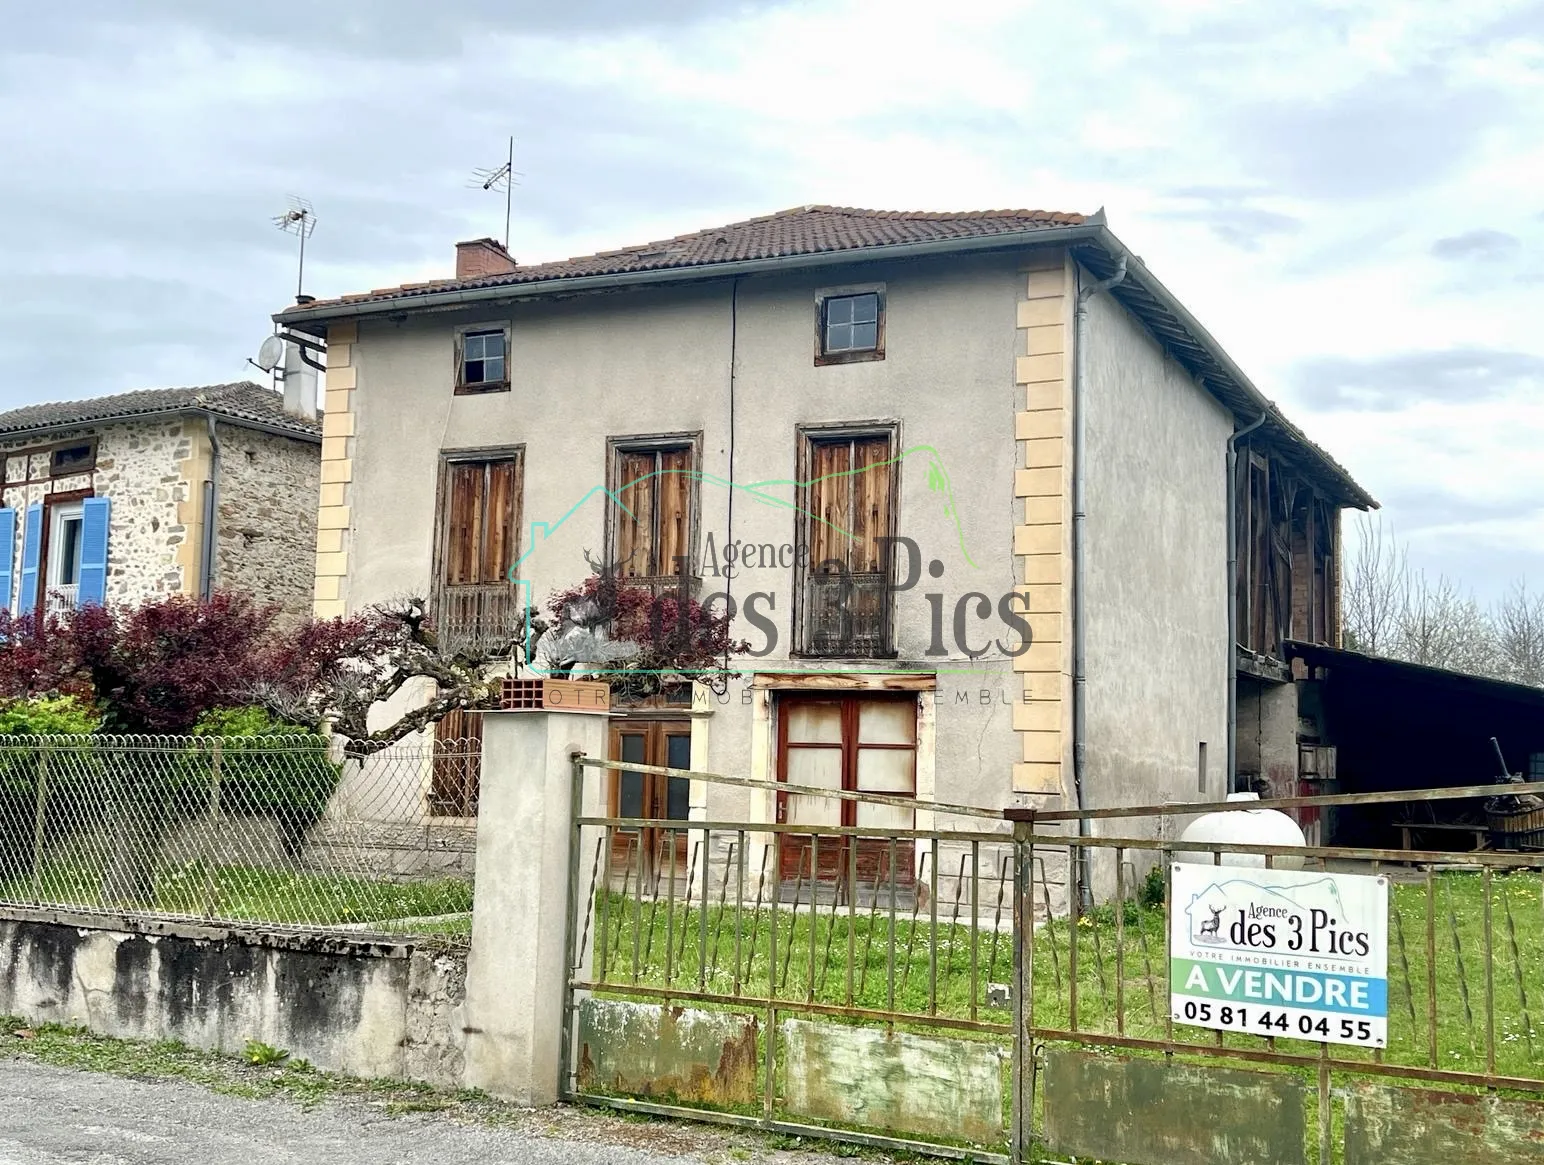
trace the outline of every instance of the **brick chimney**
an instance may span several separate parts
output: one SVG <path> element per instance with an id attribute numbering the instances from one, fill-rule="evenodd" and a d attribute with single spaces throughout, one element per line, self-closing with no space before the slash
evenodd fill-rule
<path id="1" fill-rule="evenodd" d="M 456 279 L 473 279 L 510 273 L 516 269 L 517 262 L 500 243 L 490 237 L 456 243 Z"/>

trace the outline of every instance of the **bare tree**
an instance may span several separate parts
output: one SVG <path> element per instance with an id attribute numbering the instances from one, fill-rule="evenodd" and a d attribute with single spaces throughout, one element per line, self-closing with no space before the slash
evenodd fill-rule
<path id="1" fill-rule="evenodd" d="M 1530 592 L 1525 578 L 1514 584 L 1511 590 L 1493 607 L 1492 618 L 1495 630 L 1497 674 L 1502 678 L 1531 685 L 1544 685 L 1544 593 Z"/>
<path id="2" fill-rule="evenodd" d="M 1423 572 L 1406 573 L 1407 586 L 1400 605 L 1394 637 L 1385 654 L 1411 662 L 1478 675 L 1496 674 L 1496 636 L 1488 615 L 1471 594 L 1465 594 L 1448 578 L 1439 575 L 1434 581 Z"/>
<path id="3" fill-rule="evenodd" d="M 1350 649 L 1374 655 L 1390 655 L 1400 636 L 1400 629 L 1408 603 L 1411 581 L 1407 550 L 1396 539 L 1381 517 L 1375 518 L 1363 513 L 1358 519 L 1356 544 L 1344 567 L 1343 586 L 1343 618 L 1346 643 Z"/>

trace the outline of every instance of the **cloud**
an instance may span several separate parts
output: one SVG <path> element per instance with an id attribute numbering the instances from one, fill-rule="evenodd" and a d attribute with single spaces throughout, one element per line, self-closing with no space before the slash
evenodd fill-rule
<path id="1" fill-rule="evenodd" d="M 1476 403 L 1493 399 L 1516 387 L 1533 386 L 1544 381 L 1544 356 L 1519 351 L 1474 347 L 1464 347 L 1438 351 L 1420 351 L 1368 358 L 1332 356 L 1313 358 L 1300 362 L 1292 375 L 1298 399 L 1312 409 L 1392 411 L 1410 407 L 1420 401 Z"/>
<path id="2" fill-rule="evenodd" d="M 1153 217 L 1169 221 L 1199 224 L 1224 244 L 1247 251 L 1258 251 L 1270 238 L 1299 233 L 1304 225 L 1301 218 L 1253 204 L 1262 192 L 1254 189 L 1237 187 L 1189 187 L 1172 191 L 1170 197 L 1184 205 L 1152 212 Z"/>
<path id="3" fill-rule="evenodd" d="M 1517 252 L 1522 244 L 1516 236 L 1497 230 L 1481 228 L 1437 239 L 1431 246 L 1431 254 L 1436 258 L 1446 261 L 1461 261 L 1470 259 L 1488 261 L 1505 258 Z"/>
<path id="4" fill-rule="evenodd" d="M 1298 93 L 1284 100 L 1242 102 L 1231 120 L 1229 139 L 1258 175 L 1282 193 L 1321 199 L 1363 199 L 1411 192 L 1437 184 L 1472 158 L 1480 148 L 1484 131 L 1506 117 L 1512 105 L 1504 91 L 1476 82 L 1462 82 L 1431 67 L 1392 76 L 1374 77 L 1345 89 L 1310 98 Z"/>
<path id="5" fill-rule="evenodd" d="M 774 6 L 786 0 L 441 0 L 427 5 L 419 0 L 320 0 L 289 7 L 201 0 L 80 0 L 68 6 L 34 5 L 19 17 L 7 18 L 13 33 L 24 31 L 26 43 L 50 49 L 80 44 L 83 28 L 147 31 L 174 29 L 199 32 L 227 41 L 249 45 L 266 44 L 305 56 L 318 55 L 391 60 L 415 60 L 475 53 L 500 35 L 543 36 L 677 27 L 710 18 L 731 19 Z"/>

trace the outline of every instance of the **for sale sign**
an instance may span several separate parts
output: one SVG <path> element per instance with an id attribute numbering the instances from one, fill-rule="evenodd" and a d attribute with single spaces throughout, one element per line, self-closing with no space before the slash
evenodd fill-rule
<path id="1" fill-rule="evenodd" d="M 1377 1047 L 1387 1044 L 1387 879 L 1382 877 L 1175 863 L 1172 868 L 1170 927 L 1171 1014 L 1177 1023 L 1254 1034 Z"/>

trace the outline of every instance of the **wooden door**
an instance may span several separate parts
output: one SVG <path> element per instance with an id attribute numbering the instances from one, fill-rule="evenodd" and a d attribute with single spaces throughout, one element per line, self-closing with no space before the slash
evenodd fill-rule
<path id="1" fill-rule="evenodd" d="M 642 877 L 644 893 L 652 893 L 669 875 L 672 861 L 678 880 L 687 877 L 688 835 L 684 828 L 675 830 L 657 825 L 633 829 L 619 828 L 614 832 L 612 862 L 614 871 L 635 880 Z M 608 815 L 618 818 L 686 822 L 690 816 L 690 782 L 687 778 L 622 770 L 613 772 Z M 651 766 L 684 769 L 690 768 L 690 720 L 655 720 L 613 723 L 611 731 L 611 755 L 614 760 Z"/>
<path id="2" fill-rule="evenodd" d="M 431 816 L 475 817 L 477 812 L 482 744 L 482 712 L 454 709 L 435 722 L 430 803 Z"/>
<path id="3" fill-rule="evenodd" d="M 784 697 L 778 707 L 778 780 L 791 785 L 915 797 L 916 700 L 910 696 L 824 695 Z M 854 826 L 881 830 L 914 828 L 915 812 L 909 808 L 813 794 L 781 793 L 778 798 L 778 822 L 811 827 L 809 834 L 782 834 L 779 849 L 780 878 L 786 882 L 846 882 L 849 869 L 849 840 L 838 834 L 824 834 L 821 827 Z M 908 887 L 914 880 L 914 841 L 876 837 L 857 840 L 857 894 L 869 889 L 876 893 L 892 879 Z"/>

